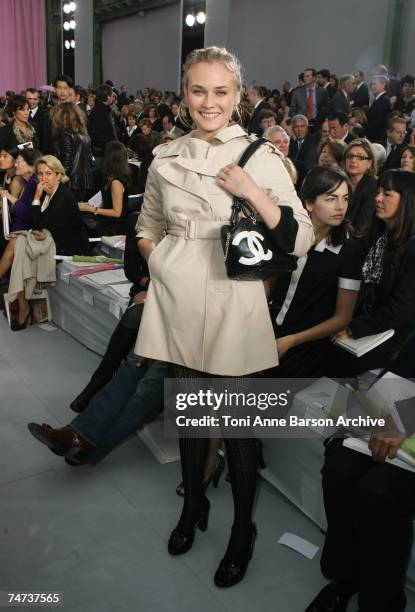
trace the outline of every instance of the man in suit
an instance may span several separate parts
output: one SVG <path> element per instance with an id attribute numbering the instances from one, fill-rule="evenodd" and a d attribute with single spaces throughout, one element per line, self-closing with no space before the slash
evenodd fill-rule
<path id="1" fill-rule="evenodd" d="M 315 126 L 319 126 L 327 115 L 329 110 L 329 97 L 326 89 L 317 85 L 316 80 L 317 73 L 315 69 L 309 68 L 304 71 L 304 86 L 298 88 L 293 91 L 290 108 L 290 117 L 300 114 L 305 115 L 308 120 L 310 129 L 314 129 Z"/>
<path id="2" fill-rule="evenodd" d="M 353 74 L 344 74 L 340 79 L 339 84 L 339 88 L 331 101 L 331 110 L 345 113 L 348 117 L 351 109 L 350 104 L 350 98 L 355 88 L 355 80 Z"/>
<path id="3" fill-rule="evenodd" d="M 109 85 L 105 84 L 100 86 L 96 90 L 96 99 L 95 104 L 89 116 L 89 124 L 88 128 L 91 139 L 92 148 L 92 152 L 95 158 L 103 158 L 106 144 L 111 141 L 118 140 L 118 137 L 113 116 L 111 110 L 111 106 L 113 102 L 113 93 L 112 89 Z"/>
<path id="4" fill-rule="evenodd" d="M 258 135 L 261 131 L 259 123 L 259 114 L 261 110 L 270 108 L 268 103 L 265 101 L 263 93 L 263 88 L 259 86 L 255 85 L 248 88 L 248 92 L 247 93 L 249 102 L 253 107 L 253 111 L 250 118 L 247 129 L 249 134 L 254 134 Z"/>
<path id="5" fill-rule="evenodd" d="M 386 90 L 388 83 L 388 78 L 383 75 L 379 75 L 371 77 L 371 86 L 372 92 L 375 98 L 367 113 L 368 124 L 366 129 L 367 135 L 370 141 L 382 144 L 385 141 L 386 133 L 387 118 L 391 111 L 390 100 L 386 92 Z"/>
<path id="6" fill-rule="evenodd" d="M 386 159 L 382 167 L 381 172 L 386 170 L 400 167 L 400 160 L 404 141 L 407 133 L 406 126 L 406 121 L 403 117 L 393 116 L 388 119 L 386 136 L 386 141 L 384 144 L 386 151 Z"/>
<path id="7" fill-rule="evenodd" d="M 172 113 L 168 113 L 162 118 L 162 122 L 163 130 L 160 134 L 161 138 L 165 134 L 171 135 L 176 138 L 183 136 L 186 133 L 174 124 L 174 117 Z"/>
<path id="8" fill-rule="evenodd" d="M 302 161 L 305 165 L 307 170 L 318 163 L 317 149 L 318 141 L 317 136 L 309 133 L 308 126 L 308 118 L 304 115 L 298 114 L 292 118 L 291 125 L 294 136 L 291 140 L 290 144 L 288 157 L 295 163 L 297 160 Z"/>
<path id="9" fill-rule="evenodd" d="M 355 72 L 354 76 L 356 87 L 351 97 L 353 103 L 353 107 L 357 107 L 361 108 L 364 107 L 369 106 L 369 91 L 368 87 L 364 81 L 364 75 L 363 71 L 359 70 Z"/>
<path id="10" fill-rule="evenodd" d="M 317 76 L 316 81 L 319 86 L 324 88 L 327 92 L 330 100 L 333 98 L 337 90 L 330 82 L 330 71 L 327 69 L 322 69 L 317 72 Z"/>
<path id="11" fill-rule="evenodd" d="M 34 88 L 28 88 L 25 92 L 25 96 L 28 104 L 30 113 L 29 116 L 29 122 L 34 125 L 39 139 L 40 150 L 43 152 L 44 149 L 43 136 L 45 132 L 45 124 L 48 120 L 48 113 L 46 108 L 40 105 L 40 95 L 38 90 Z"/>
<path id="12" fill-rule="evenodd" d="M 347 144 L 348 144 L 354 139 L 353 135 L 349 131 L 348 121 L 348 117 L 345 113 L 338 111 L 332 111 L 328 117 L 328 121 L 329 135 L 333 138 L 341 140 Z"/>

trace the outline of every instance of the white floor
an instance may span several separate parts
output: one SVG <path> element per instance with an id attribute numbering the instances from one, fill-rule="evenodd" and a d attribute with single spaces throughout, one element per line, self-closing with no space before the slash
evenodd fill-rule
<path id="1" fill-rule="evenodd" d="M 0 433 L 0 591 L 63 592 L 64 610 L 76 612 L 219 612 L 231 610 L 271 612 L 302 612 L 324 583 L 319 571 L 319 554 L 312 561 L 275 542 L 288 530 L 321 547 L 323 537 L 318 528 L 266 483 L 261 483 L 256 518 L 259 533 L 253 557 L 244 582 L 230 589 L 220 590 L 213 585 L 213 574 L 226 546 L 231 520 L 232 503 L 229 484 L 222 479 L 218 490 L 210 489 L 208 494 L 212 504 L 211 519 L 207 533 L 197 533 L 195 543 L 190 553 L 178 558 L 169 556 L 166 549 L 167 539 L 178 518 L 181 502 L 174 490 L 179 478 L 179 464 L 161 465 L 137 437 L 112 453 L 100 466 L 71 468 L 35 440 L 27 431 L 27 422 L 34 421 L 59 426 L 69 423 L 73 416 L 68 404 L 87 381 L 100 359 L 61 331 L 47 332 L 35 327 L 16 333 L 9 330 L 4 318 L 0 313 L 0 406 L 2 415 Z M 356 601 L 349 605 L 348 612 L 356 612 Z M 415 601 L 412 597 L 407 610 L 415 610 Z"/>

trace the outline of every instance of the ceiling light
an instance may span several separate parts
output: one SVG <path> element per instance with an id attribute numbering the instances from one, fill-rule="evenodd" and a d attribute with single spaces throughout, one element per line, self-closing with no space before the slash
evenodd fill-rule
<path id="1" fill-rule="evenodd" d="M 206 19 L 206 15 L 203 11 L 199 11 L 196 16 L 196 19 L 197 23 L 201 25 L 205 23 Z"/>
<path id="2" fill-rule="evenodd" d="M 71 12 L 74 12 L 76 9 L 76 3 L 74 2 L 72 2 L 69 4 Z"/>
<path id="3" fill-rule="evenodd" d="M 67 32 L 70 28 L 70 23 L 67 21 L 65 21 L 63 25 L 63 27 Z"/>
<path id="4" fill-rule="evenodd" d="M 74 19 L 72 19 L 69 23 L 71 29 L 75 29 L 76 27 L 76 23 Z"/>
<path id="5" fill-rule="evenodd" d="M 70 45 L 73 50 L 75 47 L 75 40 L 72 39 L 70 42 Z"/>
<path id="6" fill-rule="evenodd" d="M 67 39 L 65 42 L 65 47 L 66 49 L 70 49 L 70 43 Z"/>
<path id="7" fill-rule="evenodd" d="M 190 14 L 189 13 L 186 17 L 185 21 L 188 26 L 191 27 L 195 24 L 195 19 L 194 15 Z"/>
<path id="8" fill-rule="evenodd" d="M 67 14 L 71 12 L 71 5 L 69 4 L 64 4 L 63 6 L 63 10 L 65 14 Z"/>

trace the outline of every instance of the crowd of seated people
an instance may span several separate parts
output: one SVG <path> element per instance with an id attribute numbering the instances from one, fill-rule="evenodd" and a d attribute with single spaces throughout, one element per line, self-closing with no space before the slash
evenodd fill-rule
<path id="1" fill-rule="evenodd" d="M 392 78 L 384 66 L 376 66 L 368 78 L 368 86 L 361 70 L 337 78 L 328 70 L 304 69 L 295 88 L 287 80 L 279 90 L 255 85 L 242 89 L 240 106 L 232 115 L 229 125 L 239 123 L 252 138 L 263 137 L 273 144 L 313 224 L 315 240 L 308 253 L 298 259 L 296 271 L 265 283 L 280 364 L 263 375 L 273 377 L 352 377 L 374 368 L 387 369 L 415 332 L 415 98 L 414 77 Z M 137 364 L 132 350 L 150 280 L 148 268 L 137 248 L 134 231 L 138 210 L 129 218 L 128 195 L 144 192 L 151 160 L 178 138 L 188 138 L 193 124 L 180 95 L 147 88 L 129 96 L 124 86 L 118 92 L 111 81 L 96 87 L 74 87 L 70 78 L 59 74 L 54 82 L 55 94 L 46 99 L 32 86 L 17 95 L 7 92 L 0 130 L 1 195 L 9 201 L 12 232 L 32 230 L 40 242 L 49 231 L 60 255 L 89 253 L 88 236 L 129 234 L 130 263 L 131 303 L 138 307 L 127 312 L 115 329 L 103 361 L 86 388 L 81 391 L 70 407 L 80 414 L 64 428 L 55 429 L 46 424 L 30 424 L 30 433 L 73 465 L 94 464 L 140 426 L 162 411 L 163 381 L 169 370 L 164 362 Z M 308 608 L 308 612 L 341 612 L 354 592 L 360 592 L 362 612 L 394 612 L 404 609 L 405 564 L 410 544 L 407 533 L 415 510 L 415 499 L 403 490 L 414 484 L 410 477 L 397 480 L 384 463 L 385 456 L 393 457 L 399 444 L 375 435 L 370 443 L 376 467 L 386 468 L 375 475 L 368 458 L 358 461 L 336 441 L 329 444 L 322 478 L 329 526 L 322 562 L 322 572 L 331 581 Z M 395 558 L 399 568 L 388 585 L 374 593 L 372 576 L 383 576 L 381 551 L 366 556 L 373 570 L 366 576 L 354 561 L 364 538 L 362 530 L 352 530 L 345 511 L 336 514 L 338 494 L 352 515 L 356 510 L 344 496 L 383 476 L 390 481 L 405 507 L 406 540 L 403 526 L 393 529 L 400 519 L 387 488 L 366 491 L 366 502 L 373 511 L 376 495 L 387 509 L 369 528 L 370 519 L 364 515 L 366 528 L 375 538 L 383 519 L 390 521 L 387 540 L 402 542 Z M 359 359 L 333 345 L 335 339 L 359 338 L 394 328 L 394 336 Z M 4 277 L 14 264 L 14 249 L 18 234 L 1 241 L 0 277 Z M 24 294 L 19 294 L 15 329 L 23 329 L 31 318 L 30 306 Z M 205 482 L 209 483 L 219 468 L 216 447 L 206 460 Z M 87 202 L 96 191 L 102 191 L 102 207 Z M 129 161 L 139 161 L 139 176 Z M 340 548 L 344 553 L 341 563 L 335 556 Z M 353 472 L 353 482 L 347 479 L 348 468 Z"/>

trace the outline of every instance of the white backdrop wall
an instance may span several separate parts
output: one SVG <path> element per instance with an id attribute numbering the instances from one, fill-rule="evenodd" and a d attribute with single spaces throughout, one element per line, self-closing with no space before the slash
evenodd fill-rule
<path id="1" fill-rule="evenodd" d="M 230 15 L 227 45 L 237 53 L 245 68 L 246 82 L 256 81 L 256 83 L 274 87 L 280 86 L 286 78 L 297 85 L 297 76 L 305 67 L 328 68 L 338 75 L 358 69 L 368 72 L 375 65 L 381 62 L 387 20 L 388 0 L 230 0 Z"/>
<path id="2" fill-rule="evenodd" d="M 130 93 L 148 86 L 166 90 L 176 91 L 178 86 L 181 46 L 180 22 L 180 3 L 145 12 L 143 17 L 136 15 L 125 17 L 104 23 L 102 33 L 102 56 L 104 81 L 111 78 L 116 86 L 124 84 Z"/>

